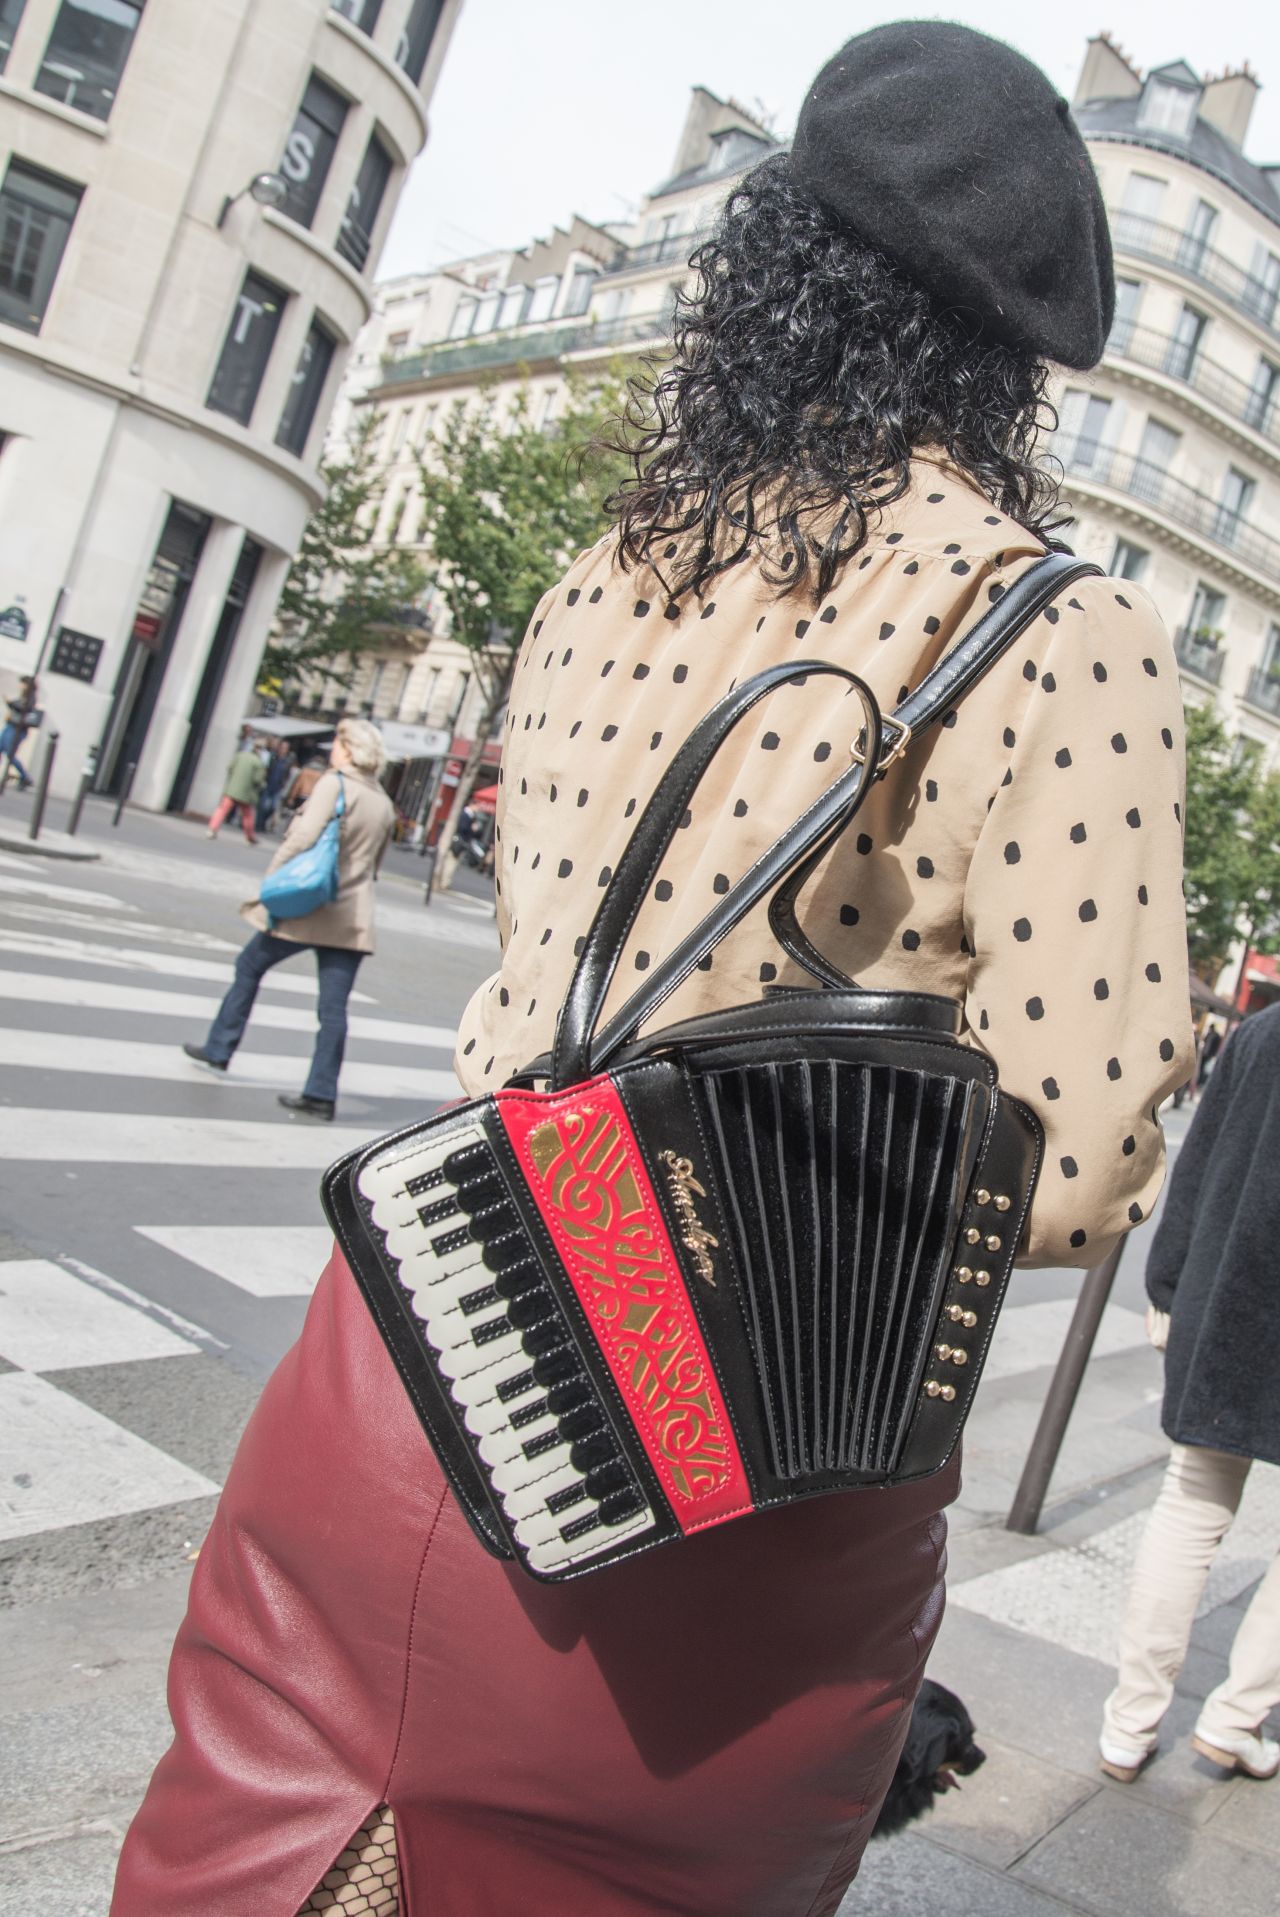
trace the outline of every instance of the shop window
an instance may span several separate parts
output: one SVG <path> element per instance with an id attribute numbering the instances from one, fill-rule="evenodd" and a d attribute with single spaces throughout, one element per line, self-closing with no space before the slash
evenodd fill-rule
<path id="1" fill-rule="evenodd" d="M 392 170 L 392 158 L 375 134 L 370 140 L 352 188 L 336 242 L 337 252 L 359 271 L 365 267 L 370 254 L 373 230 Z"/>
<path id="2" fill-rule="evenodd" d="M 250 270 L 238 296 L 207 398 L 208 406 L 248 426 L 279 327 L 287 295 L 264 278 Z"/>
<path id="3" fill-rule="evenodd" d="M 303 227 L 311 227 L 347 113 L 347 102 L 328 84 L 313 74 L 309 81 L 282 156 L 279 171 L 289 189 L 281 210 Z"/>
<path id="4" fill-rule="evenodd" d="M 37 91 L 103 121 L 109 118 L 143 9 L 131 0 L 62 0 L 35 84 Z"/>
<path id="5" fill-rule="evenodd" d="M 277 444 L 299 457 L 303 455 L 335 350 L 335 341 L 319 322 L 313 321 L 302 349 L 276 437 Z"/>

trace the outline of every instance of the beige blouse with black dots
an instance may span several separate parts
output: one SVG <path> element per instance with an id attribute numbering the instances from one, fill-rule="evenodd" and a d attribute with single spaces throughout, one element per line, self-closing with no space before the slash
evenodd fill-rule
<path id="1" fill-rule="evenodd" d="M 1003 1085 L 1036 1109 L 1048 1147 L 1020 1264 L 1091 1264 L 1151 1209 L 1164 1173 L 1159 1102 L 1188 1076 L 1193 1058 L 1180 869 L 1184 767 L 1179 680 L 1168 637 L 1149 599 L 1129 583 L 1090 577 L 1065 593 L 970 694 L 886 776 L 808 886 L 800 914 L 807 936 L 864 985 L 944 992 L 963 1004 L 969 1039 L 995 1058 Z M 500 970 L 473 997 L 460 1027 L 456 1069 L 470 1094 L 494 1088 L 548 1047 L 581 938 L 642 807 L 694 723 L 736 681 L 784 659 L 829 658 L 863 675 L 888 711 L 1042 548 L 945 462 L 919 458 L 909 495 L 883 513 L 867 545 L 820 607 L 775 595 L 752 565 L 734 568 L 703 601 L 668 607 L 657 577 L 617 567 L 612 536 L 581 556 L 537 610 L 514 677 L 498 819 Z M 858 706 L 819 679 L 775 693 L 743 721 L 714 762 L 644 906 L 609 1000 L 614 1008 L 847 761 Z M 763 982 L 811 983 L 777 948 L 759 907 L 662 1008 L 660 1023 L 758 998 Z"/>

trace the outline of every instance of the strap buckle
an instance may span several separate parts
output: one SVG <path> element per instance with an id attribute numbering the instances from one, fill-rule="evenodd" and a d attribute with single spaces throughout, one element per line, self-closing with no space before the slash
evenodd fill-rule
<path id="1" fill-rule="evenodd" d="M 889 751 L 880 758 L 873 774 L 878 780 L 906 752 L 913 738 L 913 727 L 889 715 L 883 715 L 882 728 L 886 730 L 892 727 L 897 736 L 891 743 Z M 866 760 L 860 741 L 865 735 L 861 734 L 850 746 L 850 754 L 854 761 L 861 764 Z"/>

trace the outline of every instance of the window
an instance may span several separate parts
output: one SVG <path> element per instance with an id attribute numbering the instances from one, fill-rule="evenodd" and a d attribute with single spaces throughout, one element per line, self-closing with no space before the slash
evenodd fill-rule
<path id="1" fill-rule="evenodd" d="M 347 112 L 347 103 L 333 88 L 313 74 L 309 81 L 278 167 L 289 188 L 281 210 L 303 227 L 311 226 Z"/>
<path id="2" fill-rule="evenodd" d="M 436 404 L 430 404 L 425 408 L 422 424 L 418 434 L 416 443 L 419 450 L 425 447 L 428 442 L 434 435 L 435 424 L 438 408 Z"/>
<path id="3" fill-rule="evenodd" d="M 548 431 L 554 423 L 559 403 L 559 388 L 550 385 L 544 390 L 539 421 L 540 430 Z"/>
<path id="4" fill-rule="evenodd" d="M 415 84 L 421 80 L 436 28 L 444 6 L 444 0 L 414 0 L 395 54 L 397 63 Z"/>
<path id="5" fill-rule="evenodd" d="M 1267 640 L 1261 663 L 1262 670 L 1270 679 L 1280 679 L 1280 625 L 1272 623 L 1269 629 Z"/>
<path id="6" fill-rule="evenodd" d="M 1229 544 L 1234 543 L 1247 517 L 1256 488 L 1255 481 L 1231 466 L 1224 480 L 1215 529 L 1217 536 Z"/>
<path id="7" fill-rule="evenodd" d="M 486 332 L 492 329 L 496 323 L 502 296 L 501 292 L 495 291 L 486 294 L 480 299 L 474 313 L 474 321 L 471 331 L 475 334 Z"/>
<path id="8" fill-rule="evenodd" d="M 1131 343 L 1143 286 L 1138 280 L 1116 279 L 1116 293 L 1115 316 L 1109 342 L 1110 349 L 1123 353 L 1128 349 Z"/>
<path id="9" fill-rule="evenodd" d="M 1200 645 L 1215 647 L 1223 636 L 1226 613 L 1226 596 L 1220 591 L 1209 587 L 1203 582 L 1197 582 L 1187 625 L 1188 637 Z"/>
<path id="10" fill-rule="evenodd" d="M 412 409 L 408 407 L 402 407 L 398 413 L 389 449 L 388 457 L 394 460 L 402 449 L 408 432 Z"/>
<path id="11" fill-rule="evenodd" d="M 1185 136 L 1192 131 L 1200 90 L 1172 85 L 1152 77 L 1147 81 L 1138 116 L 1139 126 L 1165 131 L 1180 136 Z"/>
<path id="12" fill-rule="evenodd" d="M 397 356 L 405 352 L 409 344 L 410 335 L 408 331 L 401 331 L 389 335 L 387 343 L 388 352 L 389 356 Z"/>
<path id="13" fill-rule="evenodd" d="M 625 317 L 630 308 L 633 288 L 611 288 L 601 296 L 597 306 L 595 318 L 601 321 L 611 321 Z"/>
<path id="14" fill-rule="evenodd" d="M 331 0 L 332 7 L 355 26 L 367 34 L 371 35 L 377 20 L 381 5 L 381 0 Z"/>
<path id="15" fill-rule="evenodd" d="M 476 314 L 477 301 L 473 298 L 462 297 L 458 302 L 451 321 L 447 337 L 452 340 L 468 337 L 472 329 L 472 324 Z"/>
<path id="16" fill-rule="evenodd" d="M 1144 575 L 1150 553 L 1125 539 L 1117 538 L 1108 571 L 1111 576 L 1139 583 Z"/>
<path id="17" fill-rule="evenodd" d="M 1265 749 L 1260 741 L 1248 737 L 1242 734 L 1237 734 L 1232 743 L 1231 762 L 1234 767 L 1243 768 L 1254 774 L 1260 774 Z"/>
<path id="18" fill-rule="evenodd" d="M 82 187 L 11 158 L 0 197 L 0 321 L 33 333 L 39 333 L 82 192 Z"/>
<path id="19" fill-rule="evenodd" d="M 1259 241 L 1255 245 L 1246 292 L 1246 306 L 1268 326 L 1274 322 L 1278 294 L 1280 290 L 1280 258 Z"/>
<path id="20" fill-rule="evenodd" d="M 1261 356 L 1247 398 L 1244 416 L 1247 423 L 1260 431 L 1274 431 L 1276 422 L 1274 416 L 1275 403 L 1280 394 L 1280 366 Z"/>
<path id="21" fill-rule="evenodd" d="M 313 321 L 308 331 L 285 405 L 276 437 L 276 444 L 299 457 L 303 455 L 335 350 L 335 341 L 318 321 Z"/>
<path id="22" fill-rule="evenodd" d="M 558 279 L 553 276 L 538 280 L 532 290 L 526 315 L 528 321 L 543 321 L 551 317 L 553 311 L 559 284 Z"/>
<path id="23" fill-rule="evenodd" d="M 276 337 L 287 294 L 251 270 L 244 278 L 209 391 L 207 406 L 248 425 Z"/>
<path id="24" fill-rule="evenodd" d="M 1201 198 L 1197 202 L 1179 246 L 1178 261 L 1187 270 L 1198 273 L 1202 270 L 1218 216 L 1217 209 Z"/>
<path id="25" fill-rule="evenodd" d="M 0 73 L 3 73 L 24 10 L 25 0 L 0 0 Z"/>
<path id="26" fill-rule="evenodd" d="M 1132 491 L 1139 496 L 1156 502 L 1160 499 L 1164 481 L 1178 453 L 1181 435 L 1161 422 L 1149 418 L 1145 424 L 1133 472 Z"/>
<path id="27" fill-rule="evenodd" d="M 1207 323 L 1207 316 L 1184 303 L 1165 355 L 1165 372 L 1175 379 L 1189 380 Z"/>
<path id="28" fill-rule="evenodd" d="M 1127 180 L 1122 205 L 1123 212 L 1139 220 L 1156 221 L 1159 217 L 1166 187 L 1165 180 L 1133 171 Z"/>
<path id="29" fill-rule="evenodd" d="M 567 298 L 563 310 L 563 317 L 575 317 L 585 314 L 590 304 L 596 276 L 596 270 L 578 267 L 574 271 Z"/>
<path id="30" fill-rule="evenodd" d="M 1099 463 L 1112 407 L 1112 401 L 1072 388 L 1064 396 L 1060 412 L 1061 458 L 1073 472 L 1089 473 Z"/>
<path id="31" fill-rule="evenodd" d="M 529 290 L 522 284 L 517 284 L 504 289 L 501 299 L 496 324 L 500 328 L 512 327 L 521 323 Z"/>
<path id="32" fill-rule="evenodd" d="M 392 170 L 392 159 L 379 139 L 375 134 L 370 139 L 347 204 L 336 243 L 337 252 L 358 270 L 363 269 L 369 258 L 373 229 Z"/>
<path id="33" fill-rule="evenodd" d="M 62 0 L 35 84 L 36 90 L 101 120 L 108 120 L 143 7 L 132 0 Z"/>

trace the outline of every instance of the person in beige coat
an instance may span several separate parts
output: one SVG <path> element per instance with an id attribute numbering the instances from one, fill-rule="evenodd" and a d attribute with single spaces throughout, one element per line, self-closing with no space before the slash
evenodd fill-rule
<path id="1" fill-rule="evenodd" d="M 304 948 L 315 951 L 318 974 L 318 1033 L 309 1075 L 301 1094 L 279 1094 L 279 1102 L 291 1112 L 331 1121 L 347 1031 L 347 1004 L 361 960 L 374 950 L 374 882 L 394 825 L 394 807 L 378 780 L 387 758 L 379 732 L 366 721 L 344 720 L 338 726 L 327 770 L 294 818 L 268 869 L 271 873 L 316 843 L 333 817 L 341 791 L 345 806 L 340 827 L 339 879 L 337 899 L 307 915 L 274 923 L 258 900 L 248 902 L 240 912 L 256 933 L 237 958 L 234 979 L 202 1045 L 184 1044 L 183 1051 L 194 1063 L 224 1074 L 250 1017 L 260 980 L 269 969 Z"/>

